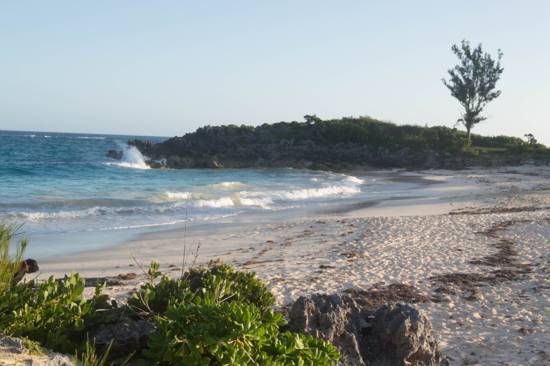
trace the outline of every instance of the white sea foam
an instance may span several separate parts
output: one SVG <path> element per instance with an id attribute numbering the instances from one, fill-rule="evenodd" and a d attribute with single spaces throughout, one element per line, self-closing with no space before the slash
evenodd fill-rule
<path id="1" fill-rule="evenodd" d="M 235 181 L 228 181 L 219 183 L 213 184 L 212 183 L 209 187 L 217 189 L 242 189 L 249 188 L 249 185 L 246 184 L 241 182 Z"/>
<path id="2" fill-rule="evenodd" d="M 102 140 L 106 139 L 106 137 L 98 136 L 76 136 L 77 139 L 89 139 Z"/>
<path id="3" fill-rule="evenodd" d="M 231 207 L 238 207 L 245 206 L 254 207 L 269 208 L 269 206 L 272 202 L 271 198 L 265 197 L 250 198 L 244 197 L 239 193 L 227 196 L 215 199 L 201 200 L 196 201 L 195 204 L 196 207 L 222 208 Z"/>
<path id="4" fill-rule="evenodd" d="M 295 201 L 302 200 L 335 196 L 350 196 L 361 192 L 360 188 L 355 186 L 329 186 L 317 188 L 308 188 L 286 191 L 272 192 L 272 195 L 277 198 Z"/>
<path id="5" fill-rule="evenodd" d="M 345 180 L 348 182 L 360 185 L 365 184 L 366 182 L 365 180 L 354 176 L 346 175 L 346 176 Z"/>
<path id="6" fill-rule="evenodd" d="M 239 197 L 239 201 L 240 205 L 245 206 L 251 206 L 260 207 L 266 209 L 270 209 L 273 202 L 272 199 L 268 197 L 262 198 L 247 198 L 240 196 Z"/>
<path id="7" fill-rule="evenodd" d="M 140 169 L 151 169 L 146 163 L 145 158 L 138 149 L 134 146 L 124 145 L 122 150 L 123 152 L 122 161 L 118 162 L 110 162 L 105 164 L 112 165 L 121 167 L 125 168 Z"/>
<path id="8" fill-rule="evenodd" d="M 199 207 L 222 208 L 235 206 L 235 204 L 234 200 L 230 197 L 221 197 L 223 198 L 204 200 L 199 200 L 195 202 L 195 207 Z"/>
<path id="9" fill-rule="evenodd" d="M 233 194 L 234 195 L 210 199 L 202 199 L 198 200 L 193 204 L 197 207 L 223 208 L 228 207 L 237 207 L 242 206 L 259 207 L 267 209 L 271 207 L 275 201 L 290 201 L 294 202 L 299 201 L 306 201 L 310 199 L 328 198 L 335 197 L 348 197 L 357 194 L 361 192 L 360 188 L 356 186 L 329 186 L 317 188 L 308 188 L 285 191 L 270 191 L 260 192 L 244 191 Z"/>
<path id="10" fill-rule="evenodd" d="M 95 207 L 84 210 L 71 210 L 67 211 L 45 212 L 40 211 L 34 212 L 19 212 L 15 215 L 19 218 L 24 219 L 30 221 L 36 221 L 58 219 L 76 219 L 88 216 L 102 215 L 106 214 L 107 210 L 103 208 L 98 207 Z"/>
<path id="11" fill-rule="evenodd" d="M 191 192 L 187 192 L 187 191 L 183 192 L 171 191 L 167 191 L 155 197 L 161 201 L 171 201 L 188 200 L 192 199 L 193 195 Z"/>

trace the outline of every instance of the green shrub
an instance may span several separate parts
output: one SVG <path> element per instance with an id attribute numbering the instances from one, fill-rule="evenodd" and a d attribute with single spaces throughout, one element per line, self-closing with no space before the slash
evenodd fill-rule
<path id="1" fill-rule="evenodd" d="M 153 264 L 149 272 L 151 280 L 138 291 L 129 302 L 130 306 L 151 316 L 156 326 L 156 331 L 149 337 L 148 346 L 144 353 L 144 364 L 165 365 L 329 365 L 340 357 L 332 344 L 305 335 L 279 331 L 286 324 L 282 315 L 273 311 L 274 298 L 263 283 L 253 273 L 239 272 L 232 267 L 212 261 L 206 268 L 192 269 L 175 280 L 158 274 L 158 265 Z"/>
<path id="2" fill-rule="evenodd" d="M 202 299 L 190 304 L 171 305 L 165 315 L 155 317 L 157 331 L 150 337 L 149 346 L 145 353 L 148 364 L 159 365 L 330 365 L 339 357 L 335 348 L 327 342 L 318 340 L 310 336 L 278 331 L 285 323 L 282 315 L 271 311 L 263 312 L 255 305 L 236 302 L 223 302 L 218 304 Z"/>
<path id="3" fill-rule="evenodd" d="M 23 253 L 27 244 L 26 240 L 21 240 L 17 245 L 16 252 L 13 260 L 10 256 L 10 246 L 13 238 L 17 230 L 16 226 L 0 224 L 0 296 L 11 288 L 14 275 L 18 270 L 20 266 Z"/>
<path id="4" fill-rule="evenodd" d="M 84 281 L 77 273 L 60 281 L 50 277 L 46 282 L 38 284 L 32 281 L 13 287 L 11 291 L 7 291 L 0 295 L 0 328 L 4 334 L 19 337 L 25 337 L 38 342 L 43 346 L 60 352 L 71 353 L 80 347 L 85 338 L 86 321 L 94 315 L 97 302 L 101 299 L 98 288 L 94 297 L 88 301 L 83 299 Z"/>
<path id="5" fill-rule="evenodd" d="M 150 280 L 145 284 L 129 299 L 128 304 L 141 312 L 156 314 L 164 313 L 171 303 L 192 302 L 195 297 L 214 296 L 220 298 L 225 298 L 229 301 L 237 301 L 244 304 L 253 304 L 263 311 L 270 310 L 274 303 L 274 297 L 264 284 L 253 273 L 236 271 L 233 267 L 216 262 L 210 262 L 206 268 L 196 268 L 186 272 L 179 279 L 172 279 L 166 276 L 161 276 L 158 270 L 158 264 L 152 263 L 149 272 Z"/>

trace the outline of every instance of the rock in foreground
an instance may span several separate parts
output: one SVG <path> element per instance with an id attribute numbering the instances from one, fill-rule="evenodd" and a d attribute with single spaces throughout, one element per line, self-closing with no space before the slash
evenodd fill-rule
<path id="1" fill-rule="evenodd" d="M 342 356 L 341 365 L 355 365 L 398 366 L 402 365 L 431 366 L 448 365 L 448 361 L 442 356 L 437 342 L 433 335 L 430 321 L 422 312 L 409 305 L 400 304 L 392 305 L 385 305 L 376 310 L 361 305 L 350 295 L 313 295 L 309 297 L 300 297 L 292 306 L 289 313 L 289 326 L 292 331 L 307 333 L 330 341 L 337 346 Z"/>
<path id="2" fill-rule="evenodd" d="M 51 352 L 39 355 L 32 354 L 25 346 L 21 339 L 9 337 L 0 336 L 0 365 L 6 366 L 17 365 L 49 366 L 73 366 L 73 361 L 71 357 Z"/>

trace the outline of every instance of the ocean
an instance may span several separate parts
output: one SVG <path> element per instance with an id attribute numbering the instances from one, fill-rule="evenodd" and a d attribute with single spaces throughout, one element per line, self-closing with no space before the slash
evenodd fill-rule
<path id="1" fill-rule="evenodd" d="M 389 195 L 383 184 L 373 179 L 329 172 L 289 169 L 208 169 L 166 170 L 148 169 L 139 151 L 125 144 L 130 139 L 137 138 L 160 141 L 165 138 L 152 137 L 6 131 L 0 131 L 0 222 L 21 225 L 19 236 L 30 239 L 28 254 L 39 258 L 60 255 L 70 252 L 95 249 L 124 242 L 136 234 L 199 222 L 215 221 L 223 218 L 303 208 L 321 207 L 345 200 L 358 200 Z M 122 161 L 115 161 L 105 156 L 109 149 L 124 150 Z"/>

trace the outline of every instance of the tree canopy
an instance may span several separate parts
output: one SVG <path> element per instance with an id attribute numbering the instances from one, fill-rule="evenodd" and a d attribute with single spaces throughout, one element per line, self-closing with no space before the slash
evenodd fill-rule
<path id="1" fill-rule="evenodd" d="M 488 103 L 496 98 L 501 94 L 501 90 L 496 90 L 496 84 L 500 77 L 503 71 L 500 62 L 503 54 L 499 48 L 496 60 L 488 53 L 483 51 L 481 44 L 472 49 L 468 41 L 463 40 L 460 45 L 452 45 L 452 52 L 458 57 L 459 63 L 453 68 L 448 70 L 449 80 L 443 79 L 443 83 L 450 91 L 452 96 L 456 98 L 464 109 L 464 112 L 458 123 L 465 125 L 468 141 L 471 141 L 471 129 L 480 122 L 486 119 L 481 113 Z"/>

